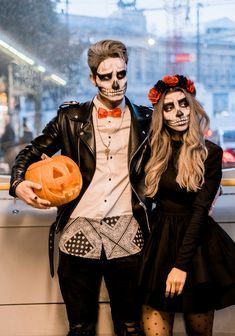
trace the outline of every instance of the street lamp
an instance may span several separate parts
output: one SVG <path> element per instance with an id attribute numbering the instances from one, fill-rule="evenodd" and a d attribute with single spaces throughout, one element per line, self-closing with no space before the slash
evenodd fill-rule
<path id="1" fill-rule="evenodd" d="M 150 37 L 151 38 L 148 38 L 147 42 L 150 47 L 152 47 L 156 44 L 156 40 L 155 39 Z"/>

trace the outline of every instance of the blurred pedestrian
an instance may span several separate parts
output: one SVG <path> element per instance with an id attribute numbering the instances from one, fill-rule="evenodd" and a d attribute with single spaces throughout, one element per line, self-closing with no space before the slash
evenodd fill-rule
<path id="1" fill-rule="evenodd" d="M 0 140 L 1 148 L 1 150 L 3 154 L 4 155 L 9 148 L 15 145 L 16 138 L 15 136 L 15 132 L 11 124 L 11 120 L 9 115 L 8 114 L 5 118 L 5 128 Z"/>

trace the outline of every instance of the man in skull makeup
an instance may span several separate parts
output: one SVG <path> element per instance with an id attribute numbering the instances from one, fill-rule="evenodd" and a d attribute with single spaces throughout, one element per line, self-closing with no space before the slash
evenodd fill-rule
<path id="1" fill-rule="evenodd" d="M 61 154 L 68 156 L 78 163 L 83 177 L 83 188 L 77 199 L 59 207 L 56 221 L 51 228 L 49 240 L 50 246 L 49 251 L 52 258 L 54 232 L 60 232 L 59 247 L 60 253 L 58 273 L 61 291 L 66 307 L 70 328 L 68 336 L 95 336 L 96 332 L 99 293 L 102 277 L 104 278 L 109 295 L 115 334 L 119 336 L 130 335 L 135 336 L 144 335 L 139 323 L 140 307 L 137 297 L 137 282 L 139 262 L 145 239 L 149 231 L 146 205 L 144 203 L 144 173 L 140 164 L 147 155 L 147 137 L 150 120 L 150 109 L 132 104 L 125 95 L 127 87 L 127 66 L 128 58 L 126 46 L 119 41 L 103 40 L 92 45 L 88 51 L 88 64 L 91 70 L 90 79 L 98 90 L 97 95 L 90 101 L 83 103 L 72 102 L 61 105 L 56 116 L 45 128 L 42 135 L 33 140 L 31 144 L 21 151 L 17 157 L 12 172 L 10 194 L 18 197 L 31 206 L 41 209 L 50 207 L 49 201 L 37 198 L 32 188 L 40 188 L 40 185 L 24 180 L 24 175 L 29 164 L 40 159 L 42 152 L 50 156 L 61 150 Z M 53 259 L 50 258 L 51 271 L 53 276 Z"/>

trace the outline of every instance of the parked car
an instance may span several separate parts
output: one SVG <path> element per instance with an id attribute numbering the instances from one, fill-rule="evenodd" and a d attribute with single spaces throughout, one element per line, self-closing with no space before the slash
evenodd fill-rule
<path id="1" fill-rule="evenodd" d="M 235 128 L 226 127 L 222 127 L 213 131 L 209 130 L 207 134 L 207 138 L 212 141 L 221 146 L 223 150 L 223 168 L 234 168 L 235 166 Z"/>

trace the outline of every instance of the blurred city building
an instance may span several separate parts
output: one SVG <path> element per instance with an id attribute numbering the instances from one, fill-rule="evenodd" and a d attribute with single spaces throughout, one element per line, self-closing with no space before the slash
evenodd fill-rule
<path id="1" fill-rule="evenodd" d="M 17 142 L 22 138 L 24 129 L 23 120 L 27 117 L 27 124 L 33 135 L 38 134 L 46 123 L 54 116 L 59 105 L 65 100 L 74 100 L 83 101 L 92 97 L 96 91 L 89 79 L 89 69 L 87 65 L 87 50 L 92 42 L 107 38 L 121 40 L 127 45 L 129 52 L 128 77 L 128 86 L 127 95 L 138 104 L 149 105 L 147 97 L 148 91 L 155 81 L 166 74 L 185 74 L 196 82 L 198 97 L 211 118 L 211 126 L 213 130 L 234 125 L 235 115 L 235 23 L 226 17 L 201 25 L 201 14 L 206 3 L 193 3 L 196 10 L 196 18 L 195 25 L 189 34 L 185 28 L 188 19 L 189 7 L 190 2 L 168 1 L 165 8 L 159 7 L 148 9 L 136 7 L 136 1 L 132 0 L 127 1 L 121 0 L 117 1 L 117 9 L 111 16 L 103 17 L 85 16 L 70 14 L 68 10 L 69 1 L 65 0 L 66 9 L 58 14 L 59 20 L 66 27 L 68 39 L 67 57 L 71 65 L 67 72 L 62 69 L 54 69 L 35 55 L 27 51 L 24 45 L 15 40 L 4 31 L 0 29 L 0 137 L 4 132 L 6 115 L 10 116 Z M 166 34 L 162 34 L 157 31 L 150 32 L 147 28 L 146 10 L 164 10 L 166 14 Z"/>
<path id="2" fill-rule="evenodd" d="M 184 33 L 184 19 L 177 11 L 175 16 L 171 13 L 172 20 L 167 23 L 171 28 L 168 35 L 164 36 L 148 33 L 146 19 L 143 10 L 136 9 L 135 1 L 124 2 L 119 0 L 117 11 L 110 16 L 105 18 L 88 16 L 73 15 L 63 12 L 60 16 L 62 22 L 68 24 L 70 43 L 77 43 L 81 41 L 87 45 L 101 39 L 108 38 L 121 40 L 128 46 L 129 54 L 128 77 L 128 96 L 139 104 L 149 104 L 146 93 L 156 80 L 166 74 L 183 73 L 195 81 L 198 89 L 198 96 L 211 118 L 211 128 L 217 128 L 220 124 L 230 125 L 235 116 L 235 23 L 227 18 L 216 20 L 208 23 L 202 32 L 200 26 L 200 13 L 203 9 L 198 3 L 197 10 L 197 20 L 194 32 L 188 35 Z M 77 95 L 78 99 L 89 99 L 95 91 L 92 87 L 89 80 L 89 72 L 86 62 L 86 48 L 78 63 L 78 70 Z"/>
<path id="3" fill-rule="evenodd" d="M 43 113 L 47 111 L 48 94 L 53 92 L 55 98 L 55 93 L 59 94 L 60 89 L 66 85 L 65 76 L 59 75 L 57 71 L 43 62 L 34 55 L 30 53 L 21 45 L 1 29 L 0 31 L 0 138 L 4 131 L 5 120 L 10 116 L 12 125 L 16 135 L 16 140 L 20 138 L 23 134 L 24 128 L 23 119 L 28 118 L 28 123 L 34 134 L 41 130 L 43 119 Z"/>

